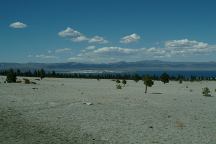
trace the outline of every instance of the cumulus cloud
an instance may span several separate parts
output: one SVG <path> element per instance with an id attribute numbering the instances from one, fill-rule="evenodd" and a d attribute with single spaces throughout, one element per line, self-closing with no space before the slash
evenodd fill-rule
<path id="1" fill-rule="evenodd" d="M 27 25 L 21 22 L 15 22 L 13 23 L 12 23 L 8 26 L 15 29 L 22 29 L 27 27 Z"/>
<path id="2" fill-rule="evenodd" d="M 58 53 L 68 52 L 72 50 L 69 48 L 62 48 L 60 49 L 56 49 L 55 52 Z"/>
<path id="3" fill-rule="evenodd" d="M 68 38 L 74 41 L 74 42 L 78 42 L 87 41 L 88 39 L 86 36 L 78 31 L 75 30 L 69 27 L 68 27 L 64 30 L 59 32 L 58 34 L 59 36 L 64 38 Z"/>
<path id="4" fill-rule="evenodd" d="M 97 47 L 95 46 L 89 46 L 84 49 L 88 50 L 93 50 Z"/>
<path id="5" fill-rule="evenodd" d="M 100 36 L 88 37 L 86 36 L 82 33 L 69 27 L 68 27 L 64 30 L 59 32 L 58 34 L 59 36 L 64 38 L 68 38 L 75 42 L 81 42 L 86 41 L 90 43 L 94 43 L 103 44 L 108 43 L 108 41 L 104 39 L 104 38 Z"/>
<path id="6" fill-rule="evenodd" d="M 139 40 L 141 39 L 139 38 L 141 38 L 138 34 L 134 33 L 133 34 L 126 36 L 122 38 L 121 37 L 120 43 L 128 44 L 131 43 L 135 42 Z"/>
<path id="7" fill-rule="evenodd" d="M 92 37 L 90 40 L 89 38 L 89 43 L 94 43 L 105 44 L 109 42 L 102 37 L 100 36 L 96 36 Z"/>
<path id="8" fill-rule="evenodd" d="M 181 40 L 176 40 L 166 41 L 165 43 L 165 47 L 166 51 L 170 53 L 172 55 L 187 55 L 192 54 L 196 55 L 194 54 L 209 53 L 215 51 L 215 46 L 213 46 L 203 42 L 199 42 L 194 40 L 183 39 Z"/>

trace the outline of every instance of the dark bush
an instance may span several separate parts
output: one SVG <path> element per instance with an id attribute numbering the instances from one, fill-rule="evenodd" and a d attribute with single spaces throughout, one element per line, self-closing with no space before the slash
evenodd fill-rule
<path id="1" fill-rule="evenodd" d="M 128 82 L 124 79 L 123 81 L 122 79 L 122 84 L 125 86 L 127 83 Z"/>
<path id="2" fill-rule="evenodd" d="M 120 80 L 116 80 L 116 83 L 119 83 L 117 84 L 121 83 Z"/>
<path id="3" fill-rule="evenodd" d="M 122 86 L 119 84 L 117 84 L 116 87 L 118 89 L 122 89 Z"/>
<path id="4" fill-rule="evenodd" d="M 6 82 L 9 83 L 16 83 L 16 81 L 17 77 L 16 79 L 16 74 L 12 69 L 8 71 L 6 77 Z"/>
<path id="5" fill-rule="evenodd" d="M 23 78 L 25 79 L 23 79 L 25 84 L 30 84 L 31 83 L 29 79 Z"/>
<path id="6" fill-rule="evenodd" d="M 210 91 L 211 90 L 207 87 L 206 87 L 202 89 L 202 92 L 203 96 L 211 96 Z"/>

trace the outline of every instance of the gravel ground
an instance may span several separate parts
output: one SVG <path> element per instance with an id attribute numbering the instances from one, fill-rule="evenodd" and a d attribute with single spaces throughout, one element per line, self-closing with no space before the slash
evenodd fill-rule
<path id="1" fill-rule="evenodd" d="M 0 77 L 0 143 L 3 144 L 216 144 L 216 94 L 214 90 L 216 87 L 216 82 L 183 82 L 183 85 L 176 82 L 172 82 L 166 84 L 156 81 L 154 86 L 148 89 L 148 94 L 144 94 L 144 86 L 142 82 L 128 81 L 128 84 L 120 90 L 115 89 L 115 82 L 110 80 L 105 80 L 63 79 L 46 78 L 42 81 L 38 81 L 33 78 L 29 78 L 38 84 L 24 84 L 20 83 L 12 84 L 4 84 L 5 77 Z M 212 97 L 204 97 L 201 93 L 203 87 L 208 86 L 212 91 Z"/>

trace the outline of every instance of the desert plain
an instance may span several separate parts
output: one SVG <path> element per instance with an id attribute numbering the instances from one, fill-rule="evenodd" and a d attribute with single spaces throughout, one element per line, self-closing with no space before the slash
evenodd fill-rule
<path id="1" fill-rule="evenodd" d="M 4 83 L 6 77 L 0 76 L 0 144 L 216 144 L 216 82 L 212 81 L 188 82 L 179 83 L 175 81 L 165 84 L 159 81 L 154 81 L 154 85 L 148 89 L 148 93 L 144 94 L 145 88 L 142 81 L 136 82 L 128 79 L 126 86 L 121 89 L 116 89 L 116 83 L 111 80 L 77 79 L 47 78 L 39 81 L 34 78 L 28 78 L 38 84 L 8 83 Z M 212 97 L 204 97 L 202 94 L 202 87 L 210 87 Z M 22 76 L 18 78 L 22 80 Z"/>

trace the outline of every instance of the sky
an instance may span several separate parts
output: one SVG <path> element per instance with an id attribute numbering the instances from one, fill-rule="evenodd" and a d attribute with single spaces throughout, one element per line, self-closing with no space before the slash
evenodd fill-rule
<path id="1" fill-rule="evenodd" d="M 95 63 L 109 63 L 123 61 L 160 60 L 169 61 L 216 61 L 216 44 L 215 40 L 216 36 L 216 7 L 215 9 L 216 1 L 212 0 L 156 0 L 1 0 L 0 7 L 0 62 L 16 62 L 20 63 L 35 62 L 53 63 L 70 62 Z"/>

